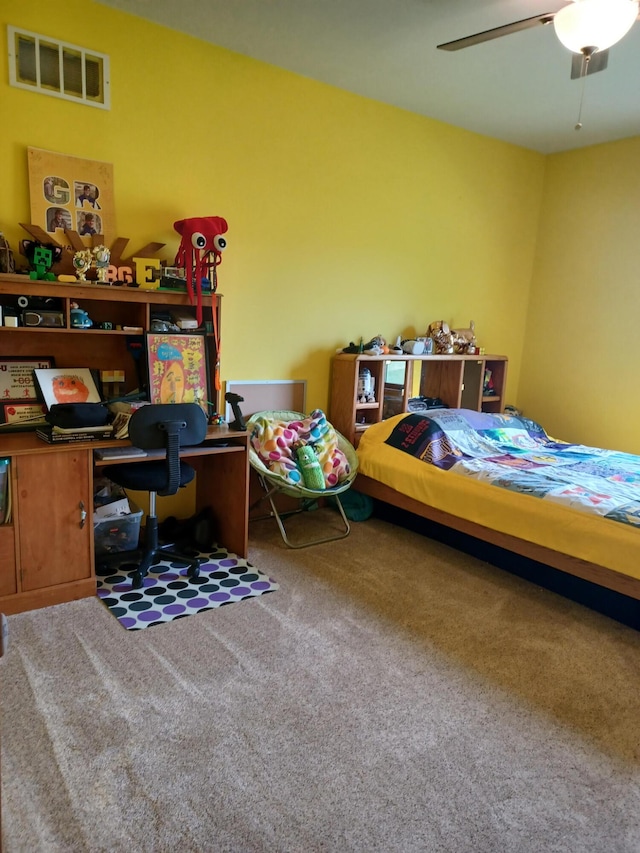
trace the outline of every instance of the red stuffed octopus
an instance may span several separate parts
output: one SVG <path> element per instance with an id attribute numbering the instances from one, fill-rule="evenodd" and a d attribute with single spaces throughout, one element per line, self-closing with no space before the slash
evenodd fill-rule
<path id="1" fill-rule="evenodd" d="M 175 260 L 175 265 L 185 269 L 187 290 L 191 303 L 194 304 L 194 290 L 196 298 L 196 318 L 199 326 L 202 322 L 202 278 L 209 274 L 214 290 L 215 269 L 221 262 L 221 253 L 226 248 L 227 242 L 224 236 L 228 229 L 227 221 L 221 217 L 214 216 L 184 219 L 174 222 L 174 229 L 182 236 Z"/>

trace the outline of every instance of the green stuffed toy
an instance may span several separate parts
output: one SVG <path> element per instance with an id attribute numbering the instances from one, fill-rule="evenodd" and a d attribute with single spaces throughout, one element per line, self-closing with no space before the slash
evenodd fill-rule
<path id="1" fill-rule="evenodd" d="M 297 465 L 301 472 L 305 488 L 315 490 L 325 490 L 325 484 L 323 472 L 315 452 L 312 446 L 302 444 L 295 450 Z"/>
<path id="2" fill-rule="evenodd" d="M 56 275 L 51 271 L 51 267 L 62 259 L 62 248 L 58 246 L 42 244 L 37 241 L 32 241 L 24 240 L 22 243 L 22 249 L 32 268 L 29 274 L 30 279 L 52 281 L 56 280 Z"/>

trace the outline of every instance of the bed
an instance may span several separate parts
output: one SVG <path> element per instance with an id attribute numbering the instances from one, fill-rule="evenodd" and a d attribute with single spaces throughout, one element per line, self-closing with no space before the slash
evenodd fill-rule
<path id="1" fill-rule="evenodd" d="M 540 424 L 522 417 L 457 409 L 437 409 L 426 413 L 399 414 L 366 429 L 358 446 L 359 471 L 353 488 L 373 498 L 537 562 L 630 597 L 640 600 L 640 457 L 551 439 Z"/>

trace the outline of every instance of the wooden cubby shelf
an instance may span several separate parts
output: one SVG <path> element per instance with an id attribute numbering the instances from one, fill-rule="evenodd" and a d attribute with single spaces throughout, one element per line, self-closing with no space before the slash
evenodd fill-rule
<path id="1" fill-rule="evenodd" d="M 329 412 L 329 418 L 334 427 L 356 447 L 362 433 L 370 426 L 394 414 L 408 411 L 408 401 L 415 394 L 426 397 L 439 397 L 449 408 L 466 408 L 479 411 L 502 412 L 504 408 L 504 394 L 506 385 L 508 357 L 500 355 L 386 355 L 374 356 L 340 353 L 333 357 Z M 360 374 L 367 367 L 374 381 L 375 402 L 361 403 L 358 399 L 358 386 Z M 494 394 L 485 394 L 485 372 L 490 369 Z"/>

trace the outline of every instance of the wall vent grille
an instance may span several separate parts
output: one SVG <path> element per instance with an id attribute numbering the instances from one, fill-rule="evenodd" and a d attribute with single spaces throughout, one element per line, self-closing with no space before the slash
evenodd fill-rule
<path id="1" fill-rule="evenodd" d="M 8 35 L 10 82 L 13 86 L 104 109 L 110 109 L 109 57 L 81 47 L 9 26 Z"/>

